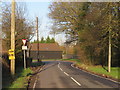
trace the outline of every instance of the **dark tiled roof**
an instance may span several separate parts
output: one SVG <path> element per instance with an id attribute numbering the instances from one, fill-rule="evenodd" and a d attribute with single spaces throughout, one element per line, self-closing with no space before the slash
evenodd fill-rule
<path id="1" fill-rule="evenodd" d="M 56 43 L 39 43 L 39 47 L 39 51 L 62 51 L 62 50 L 58 44 Z M 37 46 L 38 44 L 37 43 L 34 43 L 30 44 L 30 50 L 35 51 L 37 51 Z"/>

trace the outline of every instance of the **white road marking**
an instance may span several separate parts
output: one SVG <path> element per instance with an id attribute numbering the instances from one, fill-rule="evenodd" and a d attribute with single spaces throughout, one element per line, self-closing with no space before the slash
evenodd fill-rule
<path id="1" fill-rule="evenodd" d="M 61 68 L 59 69 L 62 71 L 63 71 Z"/>
<path id="2" fill-rule="evenodd" d="M 65 72 L 64 73 L 64 74 L 68 76 L 70 75 Z"/>
<path id="3" fill-rule="evenodd" d="M 33 90 L 34 90 L 37 82 L 37 76 L 35 82 L 33 86 Z"/>
<path id="4" fill-rule="evenodd" d="M 118 84 L 120 84 L 120 82 L 118 82 L 108 78 L 104 78 L 104 77 L 94 74 L 91 73 L 86 71 L 79 68 L 77 69 L 80 69 L 82 71 L 95 76 L 101 78 L 108 80 L 109 80 Z M 73 64 L 70 65 L 74 68 L 77 68 L 73 66 Z"/>
<path id="5" fill-rule="evenodd" d="M 37 76 L 36 78 L 33 86 L 33 90 L 35 89 L 37 81 Z M 42 69 L 41 67 L 39 71 L 43 70 Z"/>
<path id="6" fill-rule="evenodd" d="M 73 67 L 73 64 L 70 65 Z"/>
<path id="7" fill-rule="evenodd" d="M 115 81 L 111 79 L 102 77 L 103 76 L 99 76 L 95 74 L 92 74 L 92 73 L 79 69 L 82 71 L 88 73 L 97 77 L 101 78 L 114 82 L 118 84 L 120 84 L 120 82 Z"/>
<path id="8" fill-rule="evenodd" d="M 71 64 L 71 67 L 78 69 L 80 68 L 77 67 L 72 66 L 75 64 Z"/>
<path id="9" fill-rule="evenodd" d="M 60 68 L 59 64 L 60 64 L 59 62 L 58 67 L 59 68 Z"/>
<path id="10" fill-rule="evenodd" d="M 62 68 L 61 69 L 59 65 L 61 64 L 59 62 L 58 67 L 61 71 L 63 71 Z"/>
<path id="11" fill-rule="evenodd" d="M 81 84 L 72 77 L 71 78 L 77 85 L 81 86 Z M 61 71 L 63 71 L 60 67 L 59 65 L 61 64 L 59 62 L 58 67 Z M 63 73 L 69 77 L 70 75 L 67 73 L 65 72 Z M 74 66 L 72 65 L 71 65 L 72 67 Z"/>
<path id="12" fill-rule="evenodd" d="M 75 68 L 80 69 L 78 67 Z"/>
<path id="13" fill-rule="evenodd" d="M 81 84 L 72 77 L 71 78 L 77 85 L 81 86 Z"/>

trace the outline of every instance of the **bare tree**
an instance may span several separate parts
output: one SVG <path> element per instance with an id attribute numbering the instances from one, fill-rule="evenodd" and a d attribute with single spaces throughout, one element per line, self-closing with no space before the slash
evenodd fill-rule
<path id="1" fill-rule="evenodd" d="M 25 6 L 20 6 L 24 4 L 17 4 L 16 11 L 16 16 L 15 20 L 16 22 L 16 28 L 15 35 L 16 39 L 15 41 L 15 45 L 17 49 L 17 51 L 19 51 L 21 47 L 22 43 L 22 39 L 25 39 L 23 38 L 30 40 L 34 34 L 34 27 L 32 21 L 31 23 L 28 19 L 27 20 L 25 16 L 26 12 Z M 6 44 L 7 49 L 10 49 L 10 25 L 11 17 L 10 19 L 11 14 L 10 5 L 6 4 L 5 4 L 3 9 L 2 7 L 2 25 L 3 39 L 5 42 L 5 46 Z"/>

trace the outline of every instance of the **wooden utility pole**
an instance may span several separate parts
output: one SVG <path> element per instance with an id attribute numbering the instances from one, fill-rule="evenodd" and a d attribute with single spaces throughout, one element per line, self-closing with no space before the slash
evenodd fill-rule
<path id="1" fill-rule="evenodd" d="M 37 39 L 37 59 L 39 63 L 39 38 L 38 25 L 38 17 L 36 17 L 36 27 Z"/>
<path id="2" fill-rule="evenodd" d="M 111 26 L 111 22 L 112 18 L 111 14 L 112 16 L 111 11 L 111 7 L 109 2 L 109 46 L 108 59 L 108 72 L 111 72 L 111 47 L 112 49 L 111 44 L 111 28 L 112 30 Z"/>
<path id="3" fill-rule="evenodd" d="M 11 50 L 12 48 L 15 53 L 15 0 L 12 0 L 12 7 L 11 20 Z M 14 75 L 15 73 L 15 59 L 11 59 L 11 74 Z"/>
<path id="4" fill-rule="evenodd" d="M 108 61 L 108 72 L 111 72 L 111 29 L 109 32 L 109 48 Z"/>

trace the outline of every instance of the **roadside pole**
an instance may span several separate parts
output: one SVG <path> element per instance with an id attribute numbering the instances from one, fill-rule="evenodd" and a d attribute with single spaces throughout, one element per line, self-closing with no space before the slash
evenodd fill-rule
<path id="1" fill-rule="evenodd" d="M 36 17 L 36 27 L 37 39 L 37 59 L 39 63 L 39 37 L 38 24 L 38 17 Z"/>
<path id="2" fill-rule="evenodd" d="M 11 11 L 12 9 L 11 18 L 11 49 L 9 50 L 12 50 L 13 54 L 9 57 L 13 57 L 9 59 L 11 60 L 10 63 L 11 61 L 10 65 L 11 63 L 10 67 L 11 73 L 14 77 L 15 71 L 15 53 L 14 55 L 15 51 L 15 0 L 12 0 L 12 6 Z"/>
<path id="3" fill-rule="evenodd" d="M 26 69 L 26 61 L 25 54 L 25 50 L 23 50 L 24 52 L 24 69 Z"/>
<path id="4" fill-rule="evenodd" d="M 27 46 L 25 46 L 26 42 L 26 39 L 22 39 L 23 43 L 22 50 L 23 50 L 24 58 L 24 69 L 26 69 L 26 57 L 25 50 L 27 50 Z"/>
<path id="5" fill-rule="evenodd" d="M 112 48 L 111 35 L 112 27 L 111 27 L 112 15 L 111 17 L 112 14 L 110 9 L 109 12 L 109 44 L 108 57 L 108 72 L 111 72 L 111 65 L 112 53 Z M 109 2 L 109 6 L 111 10 L 111 4 Z"/>

